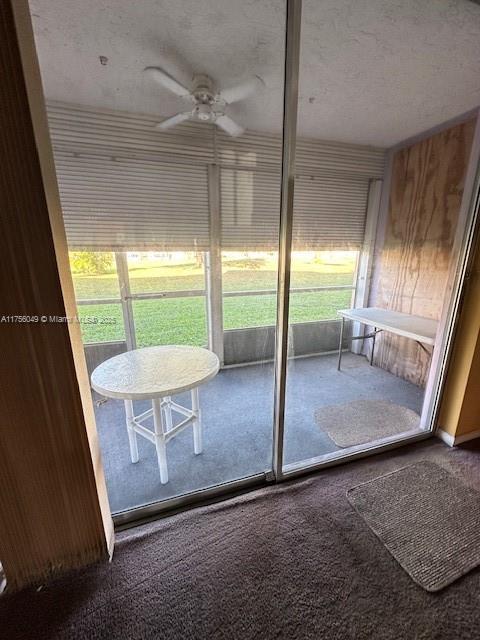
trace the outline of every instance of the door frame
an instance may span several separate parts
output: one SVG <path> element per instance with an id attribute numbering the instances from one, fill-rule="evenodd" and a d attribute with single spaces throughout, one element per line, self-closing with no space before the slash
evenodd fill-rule
<path id="1" fill-rule="evenodd" d="M 454 339 L 458 325 L 461 306 L 472 267 L 476 237 L 478 231 L 480 211 L 480 111 L 478 109 L 474 133 L 454 240 L 448 278 L 445 289 L 446 293 L 442 308 L 435 347 L 425 393 L 425 398 L 421 418 L 421 425 L 428 430 L 436 431 L 440 404 L 448 367 L 452 353 Z"/>
<path id="2" fill-rule="evenodd" d="M 284 97 L 281 188 L 279 230 L 279 246 L 277 276 L 277 314 L 275 338 L 275 364 L 272 468 L 274 477 L 277 481 L 281 481 L 283 476 L 283 462 L 285 411 L 288 349 L 289 311 L 293 215 L 295 180 L 295 165 L 300 57 L 302 0 L 286 0 L 286 29 Z"/>

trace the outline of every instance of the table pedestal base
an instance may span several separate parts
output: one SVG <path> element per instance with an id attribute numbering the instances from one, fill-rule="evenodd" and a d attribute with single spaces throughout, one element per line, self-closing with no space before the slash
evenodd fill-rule
<path id="1" fill-rule="evenodd" d="M 169 397 L 152 399 L 152 408 L 137 416 L 134 415 L 132 400 L 125 400 L 126 423 L 132 463 L 136 463 L 139 459 L 137 441 L 137 434 L 149 440 L 156 447 L 161 483 L 165 485 L 168 481 L 168 472 L 166 448 L 167 442 L 188 426 L 193 425 L 194 454 L 202 453 L 202 430 L 198 388 L 191 389 L 192 410 L 178 404 Z M 141 423 L 153 416 L 154 432 L 147 428 Z M 175 412 L 185 417 L 180 423 L 174 426 L 172 412 Z"/>

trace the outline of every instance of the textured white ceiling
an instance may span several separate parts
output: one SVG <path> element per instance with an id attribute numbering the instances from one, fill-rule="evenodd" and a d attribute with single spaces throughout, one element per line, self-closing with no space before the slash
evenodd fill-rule
<path id="1" fill-rule="evenodd" d="M 185 108 L 185 103 L 141 74 L 146 65 L 160 65 L 187 83 L 193 72 L 208 73 L 220 87 L 227 87 L 257 73 L 267 82 L 265 90 L 230 109 L 230 114 L 252 130 L 278 133 L 281 129 L 285 4 L 279 0 L 30 0 L 31 10 L 46 96 L 53 100 L 167 116 Z M 480 105 L 480 6 L 467 0 L 304 0 L 303 11 L 299 117 L 299 135 L 339 141 L 389 146 Z M 103 65 L 100 55 L 109 59 Z"/>

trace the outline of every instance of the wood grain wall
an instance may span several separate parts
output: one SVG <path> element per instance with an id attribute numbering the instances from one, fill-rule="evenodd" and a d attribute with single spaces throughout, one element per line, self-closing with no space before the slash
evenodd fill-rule
<path id="1" fill-rule="evenodd" d="M 393 157 L 388 214 L 383 246 L 378 263 L 378 288 L 369 305 L 439 319 L 446 285 L 452 248 L 475 126 L 475 119 L 451 127 L 415 144 L 397 151 Z M 416 342 L 383 332 L 376 351 L 375 364 L 420 386 L 425 386 L 431 358 Z"/>
<path id="2" fill-rule="evenodd" d="M 109 542 L 100 500 L 91 447 L 89 443 L 68 324 L 40 320 L 42 316 L 66 317 L 66 312 L 58 265 L 66 260 L 56 255 L 50 213 L 47 203 L 31 117 L 11 1 L 0 2 L 0 190 L 0 317 L 5 319 L 0 324 L 0 560 L 4 566 L 10 590 L 44 579 L 56 573 L 109 555 Z M 39 321 L 18 322 L 11 318 L 17 316 L 39 317 Z M 15 10 L 22 5 L 28 18 L 28 4 L 23 0 L 16 0 Z M 38 83 L 36 100 L 42 101 L 41 87 Z"/>

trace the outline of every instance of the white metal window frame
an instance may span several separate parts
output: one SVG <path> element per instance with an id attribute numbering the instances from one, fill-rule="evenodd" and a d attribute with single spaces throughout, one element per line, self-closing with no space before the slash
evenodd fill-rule
<path id="1" fill-rule="evenodd" d="M 133 302 L 139 300 L 160 300 L 177 298 L 205 297 L 206 311 L 206 320 L 207 346 L 216 353 L 223 363 L 223 304 L 212 304 L 212 287 L 209 283 L 210 252 L 204 252 L 205 277 L 206 285 L 204 289 L 172 290 L 149 292 L 131 292 L 127 252 L 114 252 L 116 267 L 116 272 L 119 285 L 119 297 L 93 298 L 77 298 L 76 302 L 78 306 L 110 305 L 121 304 L 125 340 L 128 350 L 136 349 L 137 345 L 137 337 L 133 306 Z M 357 293 L 359 259 L 350 285 L 330 285 L 292 288 L 290 293 L 317 293 L 333 291 L 352 291 L 352 305 Z M 262 289 L 256 290 L 221 291 L 221 301 L 225 298 L 276 295 L 277 289 Z M 222 334 L 214 341 L 211 328 L 221 325 Z M 240 330 L 245 327 L 235 327 Z M 257 325 L 260 329 L 263 325 Z"/>

